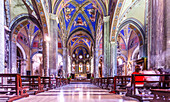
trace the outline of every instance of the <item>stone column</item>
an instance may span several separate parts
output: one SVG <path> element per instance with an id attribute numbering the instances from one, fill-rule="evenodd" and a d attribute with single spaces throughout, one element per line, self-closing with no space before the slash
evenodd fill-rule
<path id="1" fill-rule="evenodd" d="M 165 31 L 165 35 L 166 33 L 164 40 L 166 39 L 165 44 L 166 45 L 165 48 L 166 46 L 165 57 L 166 63 L 165 64 L 166 66 L 165 67 L 166 69 L 170 68 L 170 19 L 169 21 L 170 17 L 170 12 L 169 14 L 170 6 L 170 0 L 165 0 L 165 20 L 164 18 L 165 22 L 165 26 L 166 24 Z"/>
<path id="2" fill-rule="evenodd" d="M 99 65 L 98 52 L 98 48 L 95 48 L 95 67 L 96 71 L 95 69 L 96 77 L 97 79 L 99 76 L 99 70 L 98 63 Z"/>
<path id="3" fill-rule="evenodd" d="M 95 69 L 96 71 L 95 67 L 94 62 L 95 64 L 95 56 L 94 49 L 92 47 L 92 51 L 91 62 L 91 74 L 95 75 L 93 76 L 96 77 L 96 74 Z"/>
<path id="4" fill-rule="evenodd" d="M 56 63 L 57 61 L 55 60 L 58 60 L 58 56 L 55 55 L 59 55 L 55 53 L 58 53 L 58 40 L 57 42 L 58 35 L 57 28 L 58 30 L 57 26 L 58 28 L 58 23 L 56 19 L 57 19 L 57 16 L 53 14 L 50 14 L 50 34 L 49 49 L 49 64 L 50 76 L 52 74 L 56 75 L 57 70 Z"/>
<path id="5" fill-rule="evenodd" d="M 27 75 L 29 72 L 29 75 L 32 75 L 33 74 L 33 70 L 30 68 L 32 68 L 31 65 L 32 65 L 30 55 L 31 54 L 27 55 L 26 66 L 27 64 L 26 69 Z M 16 55 L 12 54 L 14 56 L 16 56 L 17 53 L 14 54 Z M 14 46 L 14 45 L 13 44 L 13 46 Z"/>
<path id="6" fill-rule="evenodd" d="M 111 42 L 111 67 L 112 69 L 111 76 L 115 77 L 113 76 L 117 75 L 117 43 L 115 42 Z"/>
<path id="7" fill-rule="evenodd" d="M 149 16 L 151 20 L 150 24 L 149 24 L 152 30 L 148 34 L 148 42 L 150 46 L 149 45 L 150 49 L 149 48 L 150 52 L 148 52 L 150 55 L 150 59 L 148 59 L 152 62 L 150 62 L 150 66 L 153 67 L 157 68 L 161 67 L 165 65 L 165 40 L 164 25 L 165 25 L 164 22 L 164 9 L 165 3 L 164 5 L 164 0 L 152 0 L 151 5 L 152 3 L 152 14 L 153 15 Z"/>
<path id="8" fill-rule="evenodd" d="M 86 73 L 86 60 L 83 60 L 83 73 Z"/>
<path id="9" fill-rule="evenodd" d="M 94 74 L 94 55 L 92 55 L 91 60 L 91 74 L 95 75 Z M 95 77 L 95 76 L 94 75 L 94 77 Z"/>
<path id="10" fill-rule="evenodd" d="M 110 16 L 106 16 L 106 18 L 105 16 L 103 20 L 104 22 L 104 40 L 103 38 L 104 42 L 103 52 L 104 54 L 103 53 L 104 57 L 104 65 L 102 69 L 103 76 L 106 77 L 110 75 L 109 71 L 110 73 L 110 62 L 111 64 L 110 60 L 110 56 L 111 58 L 110 53 L 110 31 L 109 33 L 110 29 Z"/>
<path id="11" fill-rule="evenodd" d="M 75 65 L 75 72 L 78 73 L 79 73 L 79 71 L 78 60 L 76 60 Z"/>
<path id="12" fill-rule="evenodd" d="M 65 47 L 63 47 L 63 69 L 65 72 L 65 76 L 67 73 L 67 48 Z M 63 41 L 64 43 L 64 40 Z"/>
<path id="13" fill-rule="evenodd" d="M 43 64 L 44 72 L 44 76 L 49 76 L 49 42 L 47 41 L 43 41 Z"/>
<path id="14" fill-rule="evenodd" d="M 67 58 L 68 62 L 67 65 L 68 63 L 67 68 L 67 74 L 70 75 L 71 75 L 71 56 L 69 56 L 68 52 L 70 51 L 67 51 L 67 56 L 68 54 Z"/>
<path id="15" fill-rule="evenodd" d="M 4 28 L 4 0 L 2 0 L 0 3 L 0 12 L 1 10 L 0 15 L 0 30 L 1 28 L 0 33 L 0 73 L 4 73 L 4 69 L 5 57 L 5 41 Z"/>
<path id="16" fill-rule="evenodd" d="M 10 61 L 11 66 L 10 64 L 11 69 L 11 73 L 17 73 L 17 66 L 16 65 L 17 61 L 16 63 L 17 59 L 17 47 L 15 42 L 11 41 L 10 48 L 10 55 L 11 63 Z M 14 34 L 13 36 L 15 36 Z"/>

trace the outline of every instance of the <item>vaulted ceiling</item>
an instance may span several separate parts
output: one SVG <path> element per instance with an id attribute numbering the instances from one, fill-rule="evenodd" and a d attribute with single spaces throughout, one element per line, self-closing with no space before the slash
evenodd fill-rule
<path id="1" fill-rule="evenodd" d="M 98 23 L 99 18 L 103 18 L 101 17 L 103 16 L 105 11 L 105 7 L 103 1 L 101 1 L 99 2 L 103 4 L 102 5 L 98 6 L 99 1 L 96 2 L 95 0 L 71 0 L 67 2 L 66 1 L 68 0 L 64 0 L 65 3 L 67 3 L 61 6 L 63 6 L 61 10 L 60 9 L 60 4 L 57 11 L 56 10 L 56 15 L 59 10 L 60 10 L 60 12 L 58 17 L 59 21 L 59 23 L 58 27 L 61 32 L 60 31 L 60 36 L 65 37 L 66 37 L 67 41 L 69 41 L 68 44 L 68 48 L 71 49 L 70 54 L 79 54 L 79 51 L 86 51 L 82 53 L 84 54 L 91 53 L 92 45 L 94 45 L 94 43 L 93 39 L 95 40 L 96 37 L 97 27 L 100 27 L 98 26 L 103 24 L 102 23 Z M 80 50 L 80 49 L 84 49 L 85 50 Z M 79 32 L 80 31 L 82 32 Z M 78 32 L 80 33 L 77 33 Z M 72 36 L 73 35 L 75 36 Z"/>
<path id="2" fill-rule="evenodd" d="M 81 48 L 79 49 L 85 48 L 86 51 L 91 51 L 92 47 L 93 47 L 101 41 L 103 28 L 103 17 L 111 14 L 109 12 L 111 11 L 112 6 L 116 6 L 111 4 L 113 4 L 113 2 L 117 2 L 117 0 L 43 0 L 43 2 L 42 3 L 47 12 L 52 13 L 58 17 L 59 22 L 58 26 L 59 30 L 60 41 L 59 42 L 60 48 L 61 50 L 64 45 L 72 50 L 76 50 L 76 47 Z M 40 3 L 40 0 L 35 0 L 37 1 L 31 0 L 23 0 L 24 5 L 25 4 L 27 9 L 29 13 L 35 16 L 40 22 L 44 22 L 41 20 L 41 16 L 47 16 L 47 13 L 40 12 L 37 8 L 39 7 L 41 11 L 43 7 L 37 3 Z M 81 33 L 77 33 L 78 31 L 82 31 Z M 43 27 L 47 25 L 43 24 L 42 23 Z M 72 53 L 75 51 L 71 51 L 70 54 Z M 63 38 L 67 40 L 63 41 Z M 68 42 L 65 41 L 70 41 Z"/>
<path id="3" fill-rule="evenodd" d="M 95 32 L 96 30 L 98 17 L 101 15 L 99 9 L 98 11 L 98 7 L 94 4 L 92 3 L 88 0 L 73 0 L 71 1 L 66 4 L 65 4 L 60 13 L 59 16 L 60 25 L 59 26 L 60 29 L 64 29 L 66 31 L 61 33 L 63 33 L 67 35 L 68 36 L 70 35 L 68 34 L 72 34 L 70 33 L 76 29 L 81 28 L 82 28 L 88 31 L 93 37 L 95 36 Z"/>

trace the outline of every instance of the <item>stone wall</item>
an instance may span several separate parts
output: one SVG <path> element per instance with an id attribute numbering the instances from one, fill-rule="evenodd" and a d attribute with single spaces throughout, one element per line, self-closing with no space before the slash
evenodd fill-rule
<path id="1" fill-rule="evenodd" d="M 170 0 L 166 0 L 165 3 L 165 20 L 164 18 L 165 22 L 165 27 L 166 25 L 165 30 L 165 39 L 164 37 L 165 43 L 165 49 L 166 47 L 165 54 L 166 66 L 164 66 L 168 69 L 170 69 L 170 12 L 169 14 L 170 8 Z"/>
<path id="2" fill-rule="evenodd" d="M 170 10 L 170 2 L 169 0 L 165 0 L 167 2 L 164 2 L 164 0 L 154 0 L 152 2 L 152 16 L 149 16 L 152 18 L 150 18 L 152 22 L 151 23 L 151 35 L 149 35 L 150 37 L 150 42 L 149 42 L 151 49 L 150 53 L 147 54 L 150 54 L 150 67 L 160 68 L 164 68 L 166 69 L 170 68 L 170 52 L 169 54 L 170 48 L 170 42 L 169 44 L 170 38 L 170 19 L 169 21 L 170 15 L 168 11 Z"/>
<path id="3" fill-rule="evenodd" d="M 4 60 L 5 56 L 5 45 L 4 41 L 5 43 L 4 29 L 4 0 L 2 0 L 0 3 L 0 16 L 1 14 L 0 19 L 0 30 L 1 28 L 0 33 L 0 73 L 4 73 L 4 66 L 5 58 Z"/>

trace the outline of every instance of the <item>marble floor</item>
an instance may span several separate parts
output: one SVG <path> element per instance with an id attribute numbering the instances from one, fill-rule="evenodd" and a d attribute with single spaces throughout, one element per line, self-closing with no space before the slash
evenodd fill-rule
<path id="1" fill-rule="evenodd" d="M 108 90 L 102 89 L 96 86 L 89 83 L 90 84 L 84 83 L 80 84 L 73 83 L 75 84 L 71 84 L 55 89 L 51 90 L 41 93 L 40 93 L 36 95 L 30 95 L 29 97 L 20 99 L 14 102 L 137 102 L 137 100 L 129 97 L 126 97 L 122 95 L 117 95 L 109 93 Z"/>

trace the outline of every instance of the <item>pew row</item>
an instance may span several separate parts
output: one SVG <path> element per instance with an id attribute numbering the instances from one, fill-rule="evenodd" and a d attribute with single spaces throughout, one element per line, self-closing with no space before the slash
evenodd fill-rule
<path id="1" fill-rule="evenodd" d="M 50 89 L 54 88 L 53 87 L 54 79 L 53 81 L 51 77 L 41 77 L 41 83 L 44 87 L 42 88 L 47 91 Z"/>
<path id="2" fill-rule="evenodd" d="M 0 98 L 7 99 L 7 102 L 11 102 L 18 99 L 25 97 L 26 97 L 30 96 L 27 94 L 26 88 L 23 87 L 22 84 L 21 76 L 18 74 L 0 74 Z"/>
<path id="3" fill-rule="evenodd" d="M 124 92 L 125 94 L 126 90 L 126 86 L 129 82 L 130 84 L 131 76 L 116 76 L 114 77 L 110 77 L 100 78 L 96 78 L 90 81 L 95 85 L 96 85 L 101 88 L 111 90 L 115 93 L 119 93 L 117 94 Z"/>
<path id="4" fill-rule="evenodd" d="M 22 84 L 23 86 L 28 88 L 28 90 L 27 90 L 29 94 L 33 94 L 36 95 L 37 93 L 44 92 L 43 87 L 44 89 L 44 85 L 42 84 L 41 83 L 41 77 L 39 76 L 21 76 L 22 82 Z"/>
<path id="5" fill-rule="evenodd" d="M 131 93 L 126 94 L 126 96 L 130 96 L 134 98 L 136 98 L 141 102 L 145 101 L 149 101 L 153 100 L 154 96 L 152 92 L 150 91 L 153 89 L 168 89 L 170 88 L 169 84 L 170 86 L 170 80 L 163 80 L 153 81 L 149 80 L 151 81 L 146 80 L 142 81 L 136 81 L 135 78 L 136 76 L 153 77 L 160 79 L 163 79 L 163 77 L 165 78 L 170 77 L 170 74 L 134 74 L 133 73 L 132 78 L 131 90 L 127 90 Z M 139 83 L 143 82 L 144 84 L 143 86 L 135 84 L 137 83 L 141 82 Z"/>
<path id="6" fill-rule="evenodd" d="M 115 76 L 114 79 L 114 93 L 121 94 L 126 94 L 126 88 L 127 84 L 129 84 L 131 80 L 131 76 Z"/>
<path id="7" fill-rule="evenodd" d="M 151 102 L 169 102 L 170 100 L 170 89 L 151 89 L 151 91 L 154 95 L 153 101 L 152 99 Z"/>

